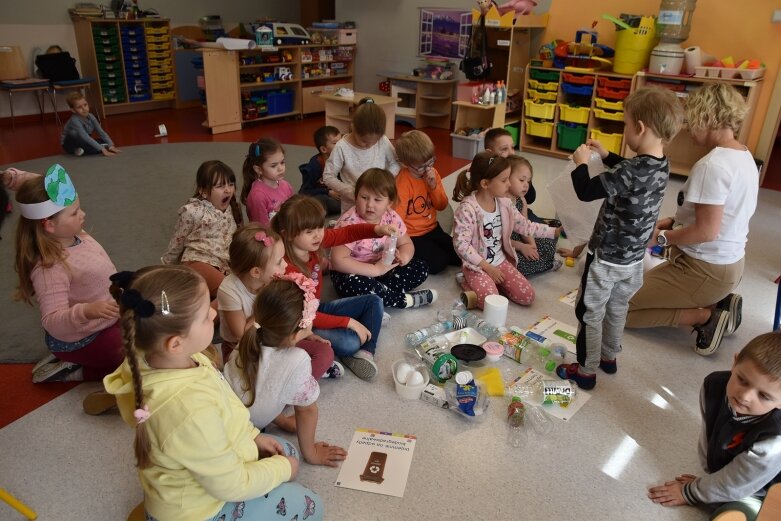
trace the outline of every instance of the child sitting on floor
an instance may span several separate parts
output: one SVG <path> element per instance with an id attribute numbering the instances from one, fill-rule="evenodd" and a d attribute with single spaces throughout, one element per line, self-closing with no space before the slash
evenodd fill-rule
<path id="1" fill-rule="evenodd" d="M 463 261 L 464 289 L 472 292 L 477 307 L 482 309 L 487 295 L 498 294 L 500 289 L 511 301 L 521 305 L 529 305 L 534 301 L 535 293 L 530 283 L 516 268 L 517 256 L 510 239 L 512 232 L 537 237 L 553 238 L 558 236 L 558 229 L 529 221 L 517 210 L 508 197 L 511 171 L 509 160 L 489 151 L 476 154 L 468 171 L 462 171 L 457 180 L 452 199 L 460 203 L 455 213 L 455 222 L 453 238 L 455 250 Z"/>
<path id="2" fill-rule="evenodd" d="M 355 186 L 356 205 L 342 215 L 336 224 L 336 228 L 363 223 L 394 226 L 398 231 L 395 247 L 395 252 L 389 262 L 384 259 L 390 239 L 389 237 L 366 239 L 337 246 L 332 251 L 332 264 L 331 279 L 338 294 L 343 297 L 372 294 L 380 296 L 386 306 L 397 308 L 411 308 L 432 304 L 437 298 L 437 290 L 429 289 L 414 290 L 428 278 L 428 265 L 424 260 L 414 258 L 414 246 L 406 232 L 406 225 L 399 215 L 391 207 L 397 200 L 396 183 L 390 172 L 373 167 L 362 174 Z"/>
<path id="3" fill-rule="evenodd" d="M 687 473 L 649 489 L 648 496 L 651 500 L 664 506 L 673 506 L 706 504 L 715 508 L 709 519 L 715 519 L 724 512 L 737 511 L 744 513 L 748 521 L 754 521 L 770 486 L 781 482 L 781 333 L 775 332 L 761 335 L 753 339 L 735 356 L 731 371 L 713 372 L 705 378 L 700 395 L 702 425 L 698 448 L 699 459 L 706 474 L 702 478 Z"/>
<path id="4" fill-rule="evenodd" d="M 208 289 L 202 277 L 189 267 L 176 265 L 145 268 L 135 273 L 125 272 L 114 277 L 113 291 L 120 305 L 124 345 L 127 358 L 116 371 L 104 379 L 105 390 L 116 396 L 122 419 L 135 430 L 134 448 L 139 477 L 143 489 L 146 518 L 173 521 L 217 519 L 273 519 L 281 500 L 290 515 L 306 516 L 310 521 L 323 520 L 323 502 L 315 493 L 299 484 L 290 482 L 297 474 L 299 465 L 296 449 L 284 439 L 261 434 L 251 422 L 249 412 L 202 351 L 209 345 L 213 335 L 215 310 L 210 306 Z"/>
<path id="5" fill-rule="evenodd" d="M 443 230 L 437 220 L 437 212 L 445 210 L 449 204 L 440 176 L 434 166 L 435 159 L 433 142 L 424 132 L 414 130 L 405 133 L 396 141 L 395 145 L 399 160 L 403 167 L 396 178 L 398 201 L 395 206 L 395 210 L 403 220 L 415 249 L 415 257 L 428 263 L 430 274 L 436 274 L 444 270 L 448 265 L 460 266 L 461 262 L 453 248 L 452 237 Z"/>
<path id="6" fill-rule="evenodd" d="M 341 214 L 341 205 L 338 192 L 330 189 L 323 183 L 323 172 L 325 164 L 334 148 L 342 136 L 338 128 L 331 126 L 324 126 L 317 129 L 314 134 L 314 140 L 318 153 L 311 158 L 309 163 L 300 165 L 299 169 L 302 175 L 302 183 L 299 193 L 313 197 L 322 203 L 328 214 Z"/>
<path id="7" fill-rule="evenodd" d="M 314 198 L 298 194 L 284 203 L 271 223 L 275 231 L 283 238 L 286 253 L 287 273 L 300 272 L 313 280 L 315 287 L 315 295 L 319 300 L 322 288 L 323 270 L 321 263 L 322 249 L 371 237 L 395 234 L 398 230 L 395 226 L 365 224 L 350 226 L 338 230 L 325 228 L 325 210 Z M 314 333 L 330 341 L 334 352 L 350 370 L 360 378 L 367 380 L 374 378 L 378 371 L 374 356 L 383 319 L 383 302 L 377 295 L 363 295 L 357 297 L 321 302 L 314 320 Z"/>
<path id="8" fill-rule="evenodd" d="M 253 319 L 256 325 L 247 329 L 240 342 L 238 350 L 225 367 L 225 375 L 232 388 L 249 409 L 251 420 L 256 427 L 264 428 L 280 415 L 287 405 L 294 406 L 299 447 L 305 461 L 311 464 L 335 466 L 346 457 L 346 451 L 340 447 L 314 441 L 318 415 L 317 400 L 320 391 L 317 381 L 313 378 L 309 356 L 294 345 L 312 334 L 311 329 L 318 305 L 312 280 L 301 273 L 291 273 L 269 283 L 260 292 L 253 307 Z"/>
<path id="9" fill-rule="evenodd" d="M 65 98 L 73 114 L 64 125 L 61 137 L 61 145 L 66 152 L 77 156 L 101 154 L 105 156 L 112 156 L 121 152 L 114 144 L 110 137 L 101 126 L 96 117 L 91 114 L 88 102 L 81 92 L 72 92 Z M 92 133 L 96 133 L 100 141 L 96 141 Z"/>
<path id="10" fill-rule="evenodd" d="M 229 272 L 229 258 L 228 249 L 233 234 L 243 221 L 243 216 L 235 197 L 235 176 L 231 168 L 221 161 L 211 160 L 201 164 L 196 175 L 196 190 L 192 197 L 179 211 L 179 217 L 167 250 L 161 258 L 162 264 L 171 264 L 180 263 L 188 265 L 197 271 L 206 280 L 212 300 L 216 297 L 217 291 L 224 278 Z"/>
<path id="11" fill-rule="evenodd" d="M 257 222 L 265 226 L 269 225 L 271 218 L 275 215 L 282 203 L 294 194 L 293 188 L 288 181 L 284 179 L 286 168 L 284 149 L 279 142 L 272 138 L 261 138 L 250 145 L 248 153 L 243 164 L 243 185 L 241 195 L 241 201 L 246 207 L 248 217 L 250 221 Z"/>

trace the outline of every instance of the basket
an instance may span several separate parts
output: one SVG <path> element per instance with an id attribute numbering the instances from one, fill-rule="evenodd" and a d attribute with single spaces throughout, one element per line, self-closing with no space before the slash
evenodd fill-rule
<path id="1" fill-rule="evenodd" d="M 550 120 L 554 119 L 555 109 L 555 103 L 538 103 L 528 99 L 524 100 L 525 114 L 527 117 Z"/>
<path id="2" fill-rule="evenodd" d="M 606 133 L 596 129 L 592 129 L 590 133 L 591 138 L 599 141 L 607 150 L 616 154 L 620 154 L 623 134 L 619 133 Z"/>
<path id="3" fill-rule="evenodd" d="M 571 106 L 563 103 L 559 104 L 560 110 L 560 120 L 568 122 L 584 124 L 588 123 L 589 113 L 589 107 L 585 107 Z"/>
<path id="4" fill-rule="evenodd" d="M 657 39 L 655 33 L 655 21 L 653 16 L 642 17 L 638 28 L 631 30 L 620 30 L 616 32 L 615 52 L 613 63 L 613 72 L 624 74 L 633 74 L 648 66 L 651 51 L 657 44 Z"/>
<path id="5" fill-rule="evenodd" d="M 553 122 L 543 121 L 539 122 L 529 118 L 524 118 L 526 134 L 546 138 L 551 138 L 553 134 Z"/>

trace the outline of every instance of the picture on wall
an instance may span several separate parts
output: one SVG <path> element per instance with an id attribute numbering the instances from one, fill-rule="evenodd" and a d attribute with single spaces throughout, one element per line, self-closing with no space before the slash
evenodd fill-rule
<path id="1" fill-rule="evenodd" d="M 455 59 L 459 59 L 464 57 L 467 49 L 472 25 L 472 17 L 471 10 L 428 8 L 420 8 L 419 55 L 429 57 L 439 57 Z"/>

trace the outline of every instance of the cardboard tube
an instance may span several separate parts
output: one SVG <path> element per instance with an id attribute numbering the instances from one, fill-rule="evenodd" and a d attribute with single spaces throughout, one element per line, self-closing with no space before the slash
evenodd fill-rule
<path id="1" fill-rule="evenodd" d="M 217 39 L 217 43 L 222 45 L 225 49 L 230 50 L 241 50 L 254 49 L 257 45 L 254 40 L 244 39 L 229 38 L 225 37 L 221 37 Z"/>
<path id="2" fill-rule="evenodd" d="M 696 71 L 696 67 L 702 66 L 702 54 L 701 49 L 697 46 L 693 46 L 688 48 L 684 50 L 685 66 L 685 73 L 694 75 Z"/>

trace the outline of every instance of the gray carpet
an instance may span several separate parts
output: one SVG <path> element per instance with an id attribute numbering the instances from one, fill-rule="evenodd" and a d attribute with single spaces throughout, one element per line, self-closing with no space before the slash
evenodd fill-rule
<path id="1" fill-rule="evenodd" d="M 123 153 L 114 157 L 92 156 L 88 157 L 54 156 L 3 166 L 9 166 L 40 173 L 56 162 L 63 165 L 72 177 L 86 214 L 85 229 L 101 243 L 119 270 L 132 270 L 146 265 L 158 263 L 166 248 L 177 218 L 177 210 L 194 192 L 195 174 L 200 164 L 207 160 L 218 159 L 229 165 L 236 175 L 240 191 L 242 166 L 248 143 L 179 143 L 123 147 Z M 13 267 L 13 239 L 18 213 L 15 209 L 15 215 L 5 223 L 0 249 L 0 258 L 3 268 L 0 272 L 0 302 L 5 313 L 14 320 L 0 320 L 0 362 L 35 362 L 47 353 L 37 309 L 10 299 L 18 283 Z M 301 180 L 297 165 L 308 161 L 315 152 L 313 147 L 286 145 L 287 178 L 297 191 Z"/>

